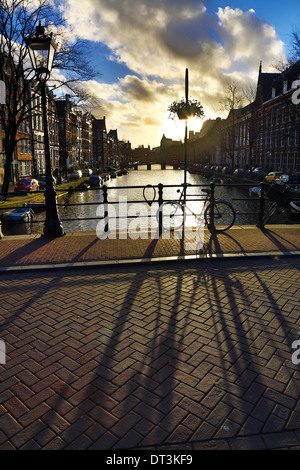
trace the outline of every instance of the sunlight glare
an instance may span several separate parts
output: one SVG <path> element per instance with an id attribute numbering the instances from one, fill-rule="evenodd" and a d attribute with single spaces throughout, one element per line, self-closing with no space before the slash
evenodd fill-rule
<path id="1" fill-rule="evenodd" d="M 185 129 L 185 120 L 181 120 L 175 119 L 174 120 L 167 118 L 165 122 L 165 125 L 162 130 L 163 134 L 165 134 L 166 138 L 178 141 L 179 140 L 184 141 Z M 193 118 L 188 119 L 188 132 L 191 131 L 196 132 L 200 132 L 203 124 L 203 119 L 193 117 Z"/>

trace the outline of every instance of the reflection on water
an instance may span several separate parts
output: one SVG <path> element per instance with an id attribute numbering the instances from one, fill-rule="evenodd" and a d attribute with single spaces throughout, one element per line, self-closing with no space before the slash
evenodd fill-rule
<path id="1" fill-rule="evenodd" d="M 107 182 L 108 190 L 108 200 L 116 204 L 108 206 L 111 214 L 115 210 L 116 216 L 125 215 L 127 211 L 132 215 L 147 214 L 151 219 L 145 217 L 142 228 L 147 227 L 147 224 L 156 223 L 156 212 L 159 204 L 155 203 L 150 206 L 144 202 L 139 207 L 133 205 L 134 201 L 144 201 L 143 194 L 143 188 L 149 184 L 157 186 L 160 182 L 164 185 L 177 185 L 176 188 L 164 187 L 163 194 L 164 200 L 176 200 L 179 196 L 177 191 L 184 180 L 184 171 L 171 169 L 161 170 L 159 165 L 152 165 L 152 170 L 130 170 L 127 175 L 120 176 Z M 80 231 L 95 231 L 98 223 L 101 223 L 99 217 L 104 215 L 103 198 L 103 192 L 101 188 L 95 190 L 74 192 L 58 197 L 58 205 L 59 213 L 65 232 Z M 232 200 L 233 204 L 238 209 L 237 224 L 257 224 L 258 198 L 254 197 L 242 202 L 241 198 L 249 198 L 248 188 L 225 186 L 216 186 L 216 197 Z M 35 213 L 34 223 L 6 225 L 2 226 L 3 235 L 42 233 L 43 229 L 43 223 L 35 223 L 38 221 L 43 221 L 45 217 L 45 212 Z M 198 214 L 201 210 L 201 203 L 189 199 L 204 197 L 200 187 L 187 189 L 187 204 L 190 210 Z M 193 185 L 208 185 L 209 181 L 200 175 L 187 173 L 187 182 Z M 153 192 L 145 193 L 148 200 L 153 200 Z M 191 225 L 195 223 L 193 217 L 187 219 Z M 127 205 L 123 202 L 127 197 Z M 131 188 L 122 188 L 127 185 Z M 254 216 L 248 214 L 255 212 Z M 156 201 L 159 194 L 156 193 Z M 79 220 L 84 218 L 89 220 Z M 119 204 L 120 199 L 123 203 Z"/>

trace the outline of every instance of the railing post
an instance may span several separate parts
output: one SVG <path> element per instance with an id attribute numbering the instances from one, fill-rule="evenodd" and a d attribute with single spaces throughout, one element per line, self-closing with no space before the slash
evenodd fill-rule
<path id="1" fill-rule="evenodd" d="M 257 226 L 260 227 L 261 227 L 262 222 L 264 214 L 264 201 L 265 189 L 265 185 L 266 184 L 262 183 L 260 185 L 261 192 L 260 190 L 259 210 L 259 218 Z"/>
<path id="2" fill-rule="evenodd" d="M 107 186 L 105 185 L 103 185 L 103 195 L 104 213 L 105 226 L 104 231 L 105 233 L 109 232 L 108 214 L 108 207 L 107 190 Z"/>
<path id="3" fill-rule="evenodd" d="M 211 184 L 210 182 L 211 196 L 211 202 L 212 202 L 209 207 L 210 207 L 209 214 L 210 219 L 209 226 L 209 230 L 214 231 L 215 230 L 214 217 L 214 205 L 213 203 L 215 199 L 215 193 L 214 195 L 215 188 L 215 184 L 213 181 Z"/>
<path id="4" fill-rule="evenodd" d="M 158 196 L 159 214 L 159 236 L 163 235 L 162 234 L 163 228 L 163 220 L 162 222 L 163 215 L 162 211 L 163 197 L 163 184 L 159 183 L 158 186 Z"/>

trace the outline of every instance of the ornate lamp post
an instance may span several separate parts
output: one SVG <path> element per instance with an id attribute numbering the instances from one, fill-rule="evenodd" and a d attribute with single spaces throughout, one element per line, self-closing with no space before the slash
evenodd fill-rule
<path id="1" fill-rule="evenodd" d="M 51 73 L 55 51 L 57 47 L 51 36 L 45 34 L 44 28 L 40 23 L 36 28 L 36 35 L 25 39 L 33 68 L 40 83 L 42 108 L 43 114 L 45 159 L 46 173 L 46 187 L 45 191 L 46 217 L 43 235 L 45 237 L 58 237 L 64 235 L 64 231 L 58 214 L 56 196 L 56 192 L 53 183 L 54 182 L 50 154 L 47 113 L 46 90 L 46 82 Z"/>

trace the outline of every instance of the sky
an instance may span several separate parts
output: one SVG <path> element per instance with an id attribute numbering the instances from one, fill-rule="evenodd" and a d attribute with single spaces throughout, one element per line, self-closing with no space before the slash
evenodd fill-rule
<path id="1" fill-rule="evenodd" d="M 189 85 L 189 97 L 197 99 L 203 106 L 206 119 L 213 119 L 218 116 L 227 117 L 220 113 L 220 106 L 229 80 L 233 80 L 243 87 L 256 86 L 260 60 L 264 72 L 275 72 L 274 64 L 285 60 L 289 52 L 292 31 L 300 28 L 300 0 L 245 0 L 239 1 L 201 0 L 59 0 L 60 10 L 74 38 L 84 39 L 91 63 L 98 75 L 84 85 L 100 99 L 100 106 L 90 110 L 96 118 L 106 117 L 107 130 L 117 129 L 119 139 L 131 142 L 133 148 L 143 145 L 152 148 L 160 145 L 162 135 L 175 140 L 184 140 L 184 123 L 169 118 L 168 107 L 171 102 L 185 97 L 185 70 L 188 69 Z M 204 120 L 196 119 L 188 123 L 189 130 L 199 131 Z"/>

